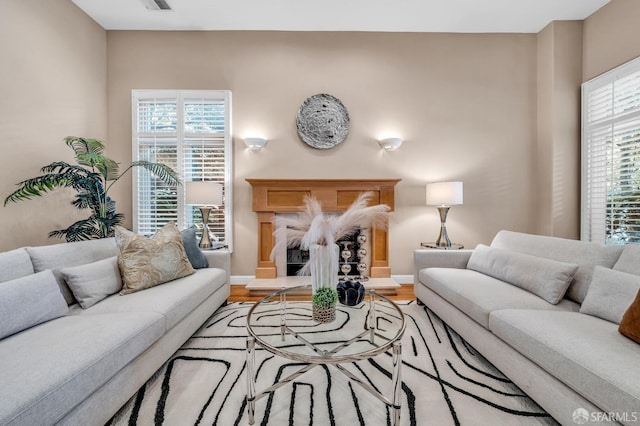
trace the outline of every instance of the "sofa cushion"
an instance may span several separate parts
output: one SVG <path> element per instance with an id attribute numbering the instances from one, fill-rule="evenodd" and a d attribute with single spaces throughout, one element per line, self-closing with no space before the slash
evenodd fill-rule
<path id="1" fill-rule="evenodd" d="M 0 283 L 0 339 L 42 323 L 67 314 L 68 307 L 60 292 L 55 277 L 50 270 Z"/>
<path id="2" fill-rule="evenodd" d="M 581 313 L 592 315 L 619 324 L 625 311 L 629 308 L 640 288 L 640 276 L 630 274 L 597 266 L 594 272 L 593 278 L 586 297 L 580 308 Z"/>
<path id="3" fill-rule="evenodd" d="M 606 412 L 626 413 L 637 412 L 640 405 L 640 352 L 637 344 L 618 333 L 616 324 L 592 316 L 571 312 L 566 312 L 511 309 L 493 312 L 490 316 L 490 330 L 508 344 L 565 384 Z"/>
<path id="4" fill-rule="evenodd" d="M 226 282 L 226 271 L 212 267 L 198 270 L 190 276 L 178 279 L 162 285 L 153 287 L 146 290 L 125 295 L 114 294 L 88 309 L 72 309 L 72 314 L 88 315 L 105 313 L 143 311 L 159 313 L 165 317 L 166 329 L 170 329 L 198 306 L 205 299 L 223 286 Z"/>
<path id="5" fill-rule="evenodd" d="M 636 342 L 636 343 L 640 343 L 640 292 L 639 290 L 634 300 L 627 310 L 623 315 L 618 331 L 623 335 Z"/>
<path id="6" fill-rule="evenodd" d="M 578 269 L 566 293 L 566 297 L 581 304 L 586 296 L 593 273 L 594 267 L 598 265 L 610 268 L 615 264 L 623 250 L 623 246 L 605 246 L 601 244 L 554 237 L 527 234 L 509 231 L 500 231 L 491 243 L 491 247 L 501 248 L 516 251 L 522 253 L 559 261 L 578 264 Z"/>
<path id="7" fill-rule="evenodd" d="M 118 263 L 122 277 L 123 287 L 121 294 L 127 294 L 142 290 L 193 274 L 194 270 L 186 255 L 180 234 L 175 224 L 169 223 L 156 232 L 151 238 L 136 234 L 119 226 L 115 227 L 116 240 L 119 250 Z"/>
<path id="8" fill-rule="evenodd" d="M 120 291 L 122 287 L 122 282 L 116 256 L 87 264 L 74 267 L 61 269 L 60 273 L 71 290 L 75 298 L 82 308 L 88 308 L 107 297 Z"/>
<path id="9" fill-rule="evenodd" d="M 164 329 L 164 322 L 161 315 L 150 312 L 95 315 L 85 317 L 67 316 L 53 320 L 3 340 L 0 346 L 0 375 L 3 384 L 0 388 L 0 424 L 14 424 L 35 425 L 54 424 L 162 336 Z"/>
<path id="10" fill-rule="evenodd" d="M 194 269 L 198 269 L 207 268 L 209 265 L 207 259 L 200 248 L 196 233 L 196 229 L 194 225 L 192 227 L 185 229 L 180 232 L 184 248 L 190 263 Z"/>
<path id="11" fill-rule="evenodd" d="M 613 269 L 623 272 L 629 273 L 635 275 L 640 275 L 640 245 L 634 244 L 630 244 L 623 246 L 624 248 L 618 260 L 613 267 Z"/>
<path id="12" fill-rule="evenodd" d="M 31 258 L 35 272 L 40 272 L 49 269 L 51 269 L 56 277 L 60 289 L 65 299 L 69 305 L 76 302 L 71 291 L 60 274 L 60 269 L 67 267 L 71 267 L 85 264 L 93 262 L 117 255 L 117 249 L 114 238 L 101 239 L 57 244 L 47 246 L 31 247 L 26 248 Z"/>
<path id="13" fill-rule="evenodd" d="M 1 253 L 0 254 L 0 283 L 22 277 L 28 275 L 33 274 L 34 270 L 28 253 L 25 248 L 21 248 Z"/>
<path id="14" fill-rule="evenodd" d="M 549 303 L 537 296 L 522 289 L 494 278 L 472 270 L 449 268 L 424 268 L 419 273 L 420 282 L 448 301 L 485 328 L 489 328 L 489 314 L 496 310 L 513 308 L 530 309 L 578 311 L 580 305 L 565 299 L 555 305 Z"/>
<path id="15" fill-rule="evenodd" d="M 467 268 L 477 271 L 514 285 L 535 294 L 550 303 L 557 304 L 563 297 L 578 267 L 576 264 L 566 263 L 503 249 L 490 247 L 480 244 L 474 250 L 469 260 Z"/>

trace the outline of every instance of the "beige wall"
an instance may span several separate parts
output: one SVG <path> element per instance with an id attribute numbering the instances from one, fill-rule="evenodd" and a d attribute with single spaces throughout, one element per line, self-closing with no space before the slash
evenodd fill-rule
<path id="1" fill-rule="evenodd" d="M 391 221 L 391 274 L 411 274 L 413 250 L 422 241 L 434 240 L 440 227 L 436 209 L 425 205 L 425 182 L 457 179 L 465 182 L 465 205 L 451 208 L 448 224 L 450 238 L 473 248 L 478 242 L 488 243 L 500 228 L 535 232 L 536 72 L 536 36 L 532 34 L 477 35 L 445 34 L 231 32 L 137 32 L 109 31 L 108 36 L 108 140 L 112 155 L 123 163 L 131 159 L 131 116 L 130 93 L 132 89 L 230 89 L 233 94 L 235 249 L 232 259 L 232 275 L 253 275 L 256 264 L 256 216 L 251 210 L 251 188 L 244 178 L 402 178 L 396 190 L 396 210 Z M 296 110 L 308 95 L 327 92 L 341 99 L 350 112 L 352 127 L 346 142 L 331 150 L 315 150 L 305 145 L 297 136 L 295 125 Z M 113 193 L 130 225 L 131 213 L 129 180 Z M 383 153 L 376 140 L 394 135 L 406 140 L 400 151 Z M 257 135 L 270 139 L 267 148 L 260 152 L 247 151 L 241 139 Z"/>
<path id="2" fill-rule="evenodd" d="M 630 60 L 640 56 L 640 0 L 613 0 L 584 21 L 584 37 L 583 82 L 590 79 Z"/>
<path id="3" fill-rule="evenodd" d="M 582 21 L 557 21 L 551 23 L 537 35 L 537 169 L 537 221 L 536 232 L 543 234 L 567 238 L 579 238 L 580 200 L 579 194 L 580 170 L 580 87 L 582 75 Z"/>
<path id="4" fill-rule="evenodd" d="M 100 138 L 106 137 L 106 32 L 68 0 L 1 0 L 0 5 L 0 53 L 2 72 L 0 80 L 0 146 L 2 153 L 2 166 L 0 170 L 0 193 L 2 200 L 14 190 L 17 182 L 36 176 L 42 166 L 58 160 L 73 161 L 72 151 L 61 142 L 66 135 L 89 136 Z M 59 241 L 46 238 L 49 231 L 63 228 L 83 216 L 70 205 L 71 193 L 54 193 L 38 199 L 0 207 L 0 251 L 27 245 L 51 244 Z"/>
<path id="5" fill-rule="evenodd" d="M 584 21 L 581 38 L 578 23 L 553 23 L 538 35 L 230 32 L 106 32 L 67 0 L 6 0 L 0 3 L 0 53 L 3 59 L 3 78 L 0 82 L 0 143 L 4 147 L 0 183 L 2 196 L 8 195 L 18 181 L 34 176 L 43 165 L 59 159 L 72 161 L 71 151 L 60 140 L 70 134 L 107 138 L 108 153 L 122 163 L 130 162 L 130 89 L 228 89 L 233 92 L 235 176 L 235 246 L 233 275 L 252 275 L 255 264 L 255 216 L 250 210 L 250 186 L 243 180 L 248 177 L 298 177 L 321 178 L 397 177 L 403 180 L 397 187 L 396 210 L 391 221 L 392 274 L 411 274 L 411 251 L 422 241 L 434 239 L 439 228 L 436 210 L 424 205 L 424 183 L 458 178 L 465 182 L 465 205 L 453 207 L 448 220 L 451 239 L 471 247 L 479 242 L 488 243 L 499 228 L 575 237 L 578 219 L 574 208 L 579 193 L 575 136 L 575 79 L 582 41 L 582 80 L 586 80 L 639 55 L 637 22 L 640 15 L 640 1 L 614 0 Z M 81 216 L 69 205 L 69 193 L 0 207 L 1 249 L 56 242 L 45 238 L 50 230 L 63 227 Z M 340 97 L 351 113 L 352 129 L 345 143 L 334 149 L 320 152 L 304 145 L 296 134 L 294 116 L 304 98 L 322 91 Z M 126 179 L 112 193 L 131 224 L 131 182 Z M 388 136 L 401 136 L 406 142 L 396 153 L 382 153 L 375 140 Z M 258 135 L 270 139 L 267 149 L 257 153 L 245 149 L 241 138 Z"/>

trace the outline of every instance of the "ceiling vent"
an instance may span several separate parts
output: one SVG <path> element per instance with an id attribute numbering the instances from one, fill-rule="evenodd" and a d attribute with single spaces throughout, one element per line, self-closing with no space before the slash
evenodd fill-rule
<path id="1" fill-rule="evenodd" d="M 166 0 L 141 0 L 142 2 L 148 10 L 172 10 L 171 7 Z"/>

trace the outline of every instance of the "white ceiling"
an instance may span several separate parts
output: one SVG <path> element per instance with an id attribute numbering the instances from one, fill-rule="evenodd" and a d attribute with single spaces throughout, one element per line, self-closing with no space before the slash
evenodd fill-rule
<path id="1" fill-rule="evenodd" d="M 149 10 L 144 6 L 144 0 L 72 0 L 75 4 L 107 30 L 268 30 L 291 31 L 367 31 L 412 32 L 453 32 L 472 33 L 497 32 L 536 33 L 553 20 L 580 20 L 587 17 L 611 0 L 224 0 L 166 0 L 173 9 L 169 11 Z"/>

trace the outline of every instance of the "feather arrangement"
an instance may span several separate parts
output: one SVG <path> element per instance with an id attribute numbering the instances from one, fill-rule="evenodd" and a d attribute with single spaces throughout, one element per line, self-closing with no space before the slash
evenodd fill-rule
<path id="1" fill-rule="evenodd" d="M 313 197 L 305 197 L 303 208 L 296 218 L 277 216 L 275 221 L 276 227 L 274 234 L 277 242 L 271 254 L 272 260 L 275 254 L 289 247 L 299 247 L 304 250 L 309 250 L 312 244 L 325 245 L 332 244 L 349 235 L 361 227 L 371 226 L 383 229 L 386 227 L 389 207 L 384 204 L 371 206 L 367 205 L 373 194 L 369 191 L 360 194 L 351 206 L 341 214 L 325 214 L 319 201 Z M 302 268 L 301 273 L 305 273 L 308 269 L 308 264 Z"/>

